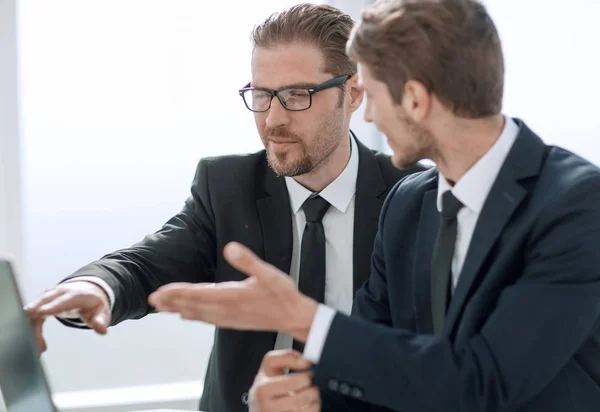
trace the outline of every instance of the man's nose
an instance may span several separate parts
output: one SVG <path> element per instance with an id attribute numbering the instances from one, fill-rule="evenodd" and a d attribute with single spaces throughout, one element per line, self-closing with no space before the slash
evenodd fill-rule
<path id="1" fill-rule="evenodd" d="M 288 124 L 290 117 L 290 112 L 283 107 L 277 96 L 274 96 L 271 102 L 271 106 L 268 112 L 266 120 L 266 124 L 269 128 L 273 128 L 282 125 Z"/>

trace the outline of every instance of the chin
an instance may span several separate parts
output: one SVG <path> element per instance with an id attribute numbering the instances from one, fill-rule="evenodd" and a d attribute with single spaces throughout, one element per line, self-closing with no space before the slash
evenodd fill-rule
<path id="1" fill-rule="evenodd" d="M 398 153 L 394 153 L 391 159 L 392 163 L 396 168 L 400 169 L 404 169 L 409 167 L 413 165 L 422 159 L 417 159 L 417 156 L 408 156 Z"/>
<path id="2" fill-rule="evenodd" d="M 289 158 L 282 161 L 275 156 L 269 159 L 269 164 L 272 170 L 279 176 L 283 176 L 292 177 L 300 175 L 305 173 L 306 166 L 297 163 L 299 162 L 292 161 L 291 162 Z"/>

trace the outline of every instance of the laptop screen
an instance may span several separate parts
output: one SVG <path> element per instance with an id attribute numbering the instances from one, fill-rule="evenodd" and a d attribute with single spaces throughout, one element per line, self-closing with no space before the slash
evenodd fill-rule
<path id="1" fill-rule="evenodd" d="M 8 412 L 56 412 L 52 402 L 42 366 L 39 357 L 39 351 L 31 324 L 27 316 L 22 309 L 23 304 L 12 268 L 8 262 L 0 260 L 0 389 Z"/>

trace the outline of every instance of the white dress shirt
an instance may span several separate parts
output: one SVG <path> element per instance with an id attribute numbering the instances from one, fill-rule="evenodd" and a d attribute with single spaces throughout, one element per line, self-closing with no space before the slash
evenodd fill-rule
<path id="1" fill-rule="evenodd" d="M 318 194 L 331 204 L 322 220 L 326 241 L 326 268 L 325 305 L 333 308 L 338 311 L 349 314 L 353 303 L 353 237 L 356 183 L 358 173 L 359 155 L 352 136 L 351 140 L 351 155 L 348 163 L 340 175 Z M 313 192 L 307 189 L 290 177 L 285 178 L 289 195 L 292 212 L 293 246 L 290 274 L 298 286 L 302 238 L 306 220 L 302 205 Z M 292 347 L 293 338 L 285 333 L 278 333 L 275 349 L 287 349 Z"/>
<path id="2" fill-rule="evenodd" d="M 322 220 L 326 239 L 326 269 L 325 304 L 334 309 L 346 314 L 350 313 L 353 301 L 353 239 L 356 181 L 358 176 L 359 154 L 353 137 L 350 138 L 351 152 L 349 161 L 342 173 L 331 183 L 319 193 L 321 197 L 328 201 L 331 205 Z M 293 246 L 290 274 L 298 286 L 301 242 L 306 220 L 302 206 L 304 201 L 313 193 L 291 178 L 286 176 L 285 181 L 289 194 L 292 216 Z M 78 276 L 68 281 L 86 280 L 96 284 L 104 290 L 109 298 L 111 310 L 114 306 L 115 296 L 114 292 L 108 284 L 100 278 L 95 276 Z M 284 333 L 278 333 L 275 349 L 292 348 L 292 337 Z M 73 324 L 82 325 L 81 321 L 74 319 L 76 315 L 65 314 L 61 317 L 66 321 Z"/>
<path id="3" fill-rule="evenodd" d="M 451 186 L 443 175 L 439 172 L 437 200 L 437 209 L 441 212 L 442 196 L 448 189 L 464 206 L 457 214 L 457 235 L 451 267 L 452 277 L 452 292 L 455 289 L 470 243 L 478 218 L 489 193 L 506 158 L 519 132 L 517 124 L 510 117 L 505 117 L 505 125 L 498 139 L 486 154 L 475 163 L 455 185 Z M 319 362 L 325 341 L 335 314 L 335 310 L 320 303 L 305 346 L 304 357 L 314 363 Z"/>

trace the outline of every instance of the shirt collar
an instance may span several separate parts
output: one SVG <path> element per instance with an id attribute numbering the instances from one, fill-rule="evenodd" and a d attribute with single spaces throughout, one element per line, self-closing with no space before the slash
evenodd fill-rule
<path id="1" fill-rule="evenodd" d="M 355 194 L 358 171 L 359 158 L 358 149 L 354 141 L 353 134 L 350 138 L 351 155 L 348 163 L 340 175 L 318 194 L 341 212 L 345 213 L 351 201 Z M 286 176 L 285 180 L 289 194 L 291 207 L 294 214 L 297 214 L 303 204 L 313 193 L 291 177 Z"/>
<path id="2" fill-rule="evenodd" d="M 442 196 L 446 191 L 451 190 L 454 196 L 467 208 L 476 213 L 480 212 L 502 166 L 519 132 L 519 126 L 509 117 L 505 117 L 505 125 L 502 132 L 496 142 L 485 155 L 476 162 L 454 186 L 451 186 L 444 176 L 440 172 L 438 181 L 437 208 L 439 212 L 442 208 Z"/>

